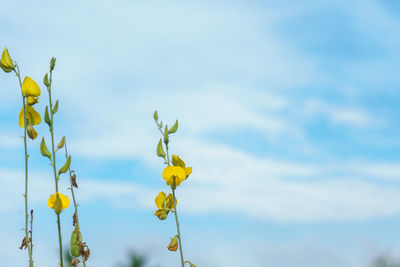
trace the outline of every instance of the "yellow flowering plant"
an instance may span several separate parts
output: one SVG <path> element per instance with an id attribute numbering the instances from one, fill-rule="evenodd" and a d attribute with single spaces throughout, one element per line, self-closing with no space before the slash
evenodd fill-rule
<path id="1" fill-rule="evenodd" d="M 40 89 L 36 82 L 31 77 L 25 77 L 23 83 L 21 80 L 21 74 L 17 62 L 13 61 L 6 46 L 1 54 L 0 67 L 6 73 L 14 72 L 18 79 L 19 85 L 21 89 L 22 107 L 18 117 L 18 123 L 20 127 L 24 129 L 24 133 L 23 137 L 24 141 L 25 167 L 25 190 L 24 194 L 25 214 L 25 225 L 24 229 L 25 233 L 20 249 L 28 249 L 29 261 L 29 267 L 34 267 L 33 256 L 33 244 L 32 235 L 33 213 L 33 209 L 28 214 L 28 157 L 29 159 L 27 144 L 27 136 L 34 141 L 38 135 L 33 126 L 41 123 L 41 116 L 33 107 L 38 101 L 40 94 Z M 28 225 L 29 217 L 30 219 L 30 230 Z"/>
<path id="2" fill-rule="evenodd" d="M 174 213 L 175 221 L 177 230 L 177 234 L 172 238 L 167 248 L 171 251 L 177 251 L 179 247 L 181 266 L 183 267 L 187 262 L 192 267 L 196 266 L 189 261 L 184 259 L 182 245 L 182 241 L 177 211 L 177 200 L 175 195 L 175 191 L 180 184 L 185 181 L 192 172 L 192 167 L 186 167 L 185 163 L 178 155 L 173 155 L 171 160 L 169 156 L 169 151 L 170 135 L 177 132 L 178 127 L 178 123 L 177 119 L 175 123 L 170 129 L 166 124 L 163 128 L 163 122 L 159 120 L 157 111 L 155 111 L 153 115 L 154 120 L 162 136 L 158 143 L 156 152 L 158 157 L 163 158 L 166 165 L 162 173 L 163 179 L 166 183 L 171 188 L 172 192 L 167 196 L 164 192 L 160 192 L 155 198 L 155 202 L 158 209 L 153 213 L 161 220 L 165 220 L 170 212 Z"/>
<path id="3" fill-rule="evenodd" d="M 63 258 L 62 240 L 61 229 L 60 215 L 62 210 L 66 209 L 70 204 L 68 197 L 60 193 L 59 192 L 59 184 L 60 175 L 68 171 L 71 163 L 71 157 L 69 156 L 63 166 L 57 171 L 56 162 L 56 151 L 63 146 L 64 138 L 61 140 L 56 149 L 54 141 L 54 116 L 58 110 L 58 99 L 53 106 L 52 97 L 52 75 L 55 65 L 56 59 L 52 58 L 50 62 L 50 77 L 47 72 L 43 80 L 44 85 L 47 87 L 47 91 L 49 96 L 49 104 L 45 110 L 44 119 L 46 123 L 49 127 L 51 138 L 51 153 L 46 144 L 43 136 L 40 146 L 40 151 L 43 156 L 48 158 L 53 169 L 55 184 L 55 193 L 48 199 L 47 203 L 50 208 L 54 210 L 57 217 L 57 223 L 59 246 L 59 255 L 60 261 L 59 266 L 64 267 Z M 33 88 L 27 88 L 29 90 Z"/>

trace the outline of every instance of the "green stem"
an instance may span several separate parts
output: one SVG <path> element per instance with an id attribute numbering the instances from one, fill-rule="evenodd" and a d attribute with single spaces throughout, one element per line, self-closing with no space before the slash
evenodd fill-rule
<path id="1" fill-rule="evenodd" d="M 78 213 L 78 206 L 76 202 L 73 186 L 72 181 L 72 173 L 70 168 L 67 170 L 69 171 L 70 183 L 70 188 L 73 200 L 74 207 L 76 216 L 76 227 L 78 230 L 82 239 L 82 234 L 80 230 L 79 218 Z M 64 143 L 65 149 L 65 156 L 68 160 L 69 155 L 68 154 L 67 145 L 67 141 L 65 137 L 65 145 Z M 86 267 L 86 264 L 84 260 L 82 260 L 83 266 Z"/>
<path id="2" fill-rule="evenodd" d="M 182 267 L 184 267 L 184 261 L 182 245 L 180 231 L 178 216 L 176 207 L 175 203 L 176 203 L 175 191 L 176 190 L 172 189 L 173 197 L 174 209 L 174 213 L 177 230 L 178 239 L 179 245 L 180 256 Z M 170 166 L 169 152 L 168 143 L 166 143 L 164 142 L 166 147 L 167 161 L 168 166 Z M 172 183 L 175 184 L 175 183 L 176 182 Z"/>
<path id="3" fill-rule="evenodd" d="M 52 74 L 52 70 L 50 70 L 50 84 L 47 88 L 48 93 L 49 97 L 50 120 L 51 121 L 50 128 L 52 147 L 52 163 L 55 181 L 55 187 L 57 194 L 58 192 L 58 184 L 59 178 L 57 174 L 56 161 L 56 157 L 54 141 L 53 120 L 53 115 L 54 117 L 53 110 L 51 94 Z M 59 250 L 60 258 L 60 266 L 63 267 L 63 254 L 62 243 L 61 228 L 60 217 L 58 213 L 57 215 L 57 223 L 59 242 L 59 246 L 60 252 Z"/>
<path id="4" fill-rule="evenodd" d="M 25 104 L 25 97 L 22 91 L 22 84 L 20 75 L 20 71 L 18 66 L 16 63 L 16 66 L 14 70 L 14 72 L 18 78 L 18 79 L 20 86 L 23 106 L 24 122 L 24 141 L 25 163 L 25 192 L 24 196 L 25 200 L 25 240 L 27 243 L 29 258 L 29 266 L 32 267 L 34 266 L 33 262 L 32 253 L 32 239 L 31 241 L 29 237 L 28 222 L 29 218 L 28 209 L 28 158 L 29 156 L 27 150 L 27 120 Z"/>
<path id="5" fill-rule="evenodd" d="M 173 195 L 174 211 L 175 218 L 177 230 L 178 235 L 178 239 L 179 245 L 180 255 L 182 266 L 183 267 L 184 267 L 184 259 L 183 255 L 182 246 L 180 230 L 179 224 L 177 211 L 175 203 L 176 203 L 175 190 L 172 190 Z"/>

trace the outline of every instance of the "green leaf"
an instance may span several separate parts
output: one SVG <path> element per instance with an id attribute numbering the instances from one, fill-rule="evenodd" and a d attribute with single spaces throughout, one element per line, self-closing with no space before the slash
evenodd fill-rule
<path id="1" fill-rule="evenodd" d="M 58 100 L 57 100 L 53 108 L 53 115 L 57 113 L 58 109 Z"/>
<path id="2" fill-rule="evenodd" d="M 161 138 L 157 146 L 157 156 L 160 157 L 164 158 L 165 160 L 166 155 L 163 148 L 162 144 L 162 140 Z"/>
<path id="3" fill-rule="evenodd" d="M 65 136 L 63 136 L 61 140 L 57 146 L 57 147 L 56 151 L 62 148 L 63 148 L 63 147 L 65 143 Z"/>
<path id="4" fill-rule="evenodd" d="M 175 133 L 177 131 L 178 127 L 178 121 L 176 120 L 175 124 L 168 130 L 168 134 Z"/>
<path id="5" fill-rule="evenodd" d="M 42 155 L 42 156 L 47 157 L 51 160 L 51 154 L 48 149 L 45 143 L 44 137 L 43 136 L 40 146 L 40 151 Z"/>
<path id="6" fill-rule="evenodd" d="M 46 106 L 45 111 L 45 116 L 44 114 L 45 122 L 49 125 L 47 126 L 51 127 L 51 121 L 49 113 L 48 106 Z"/>
<path id="7" fill-rule="evenodd" d="M 69 169 L 71 161 L 71 156 L 69 156 L 66 162 L 63 167 L 60 168 L 58 172 L 58 176 L 59 175 L 62 173 L 68 172 L 66 171 Z"/>

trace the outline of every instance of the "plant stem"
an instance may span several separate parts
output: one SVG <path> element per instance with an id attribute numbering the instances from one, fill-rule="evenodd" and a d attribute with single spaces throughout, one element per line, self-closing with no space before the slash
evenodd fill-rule
<path id="1" fill-rule="evenodd" d="M 184 267 L 184 260 L 182 248 L 182 244 L 181 239 L 180 230 L 178 218 L 177 211 L 175 203 L 176 203 L 175 190 L 172 190 L 173 195 L 174 211 L 175 218 L 177 230 L 178 235 L 178 239 L 179 245 L 180 255 L 182 266 L 183 267 Z"/>
<path id="2" fill-rule="evenodd" d="M 29 156 L 27 150 L 27 120 L 25 104 L 25 97 L 22 91 L 22 84 L 20 75 L 20 71 L 18 66 L 16 63 L 16 66 L 14 70 L 14 72 L 18 78 L 18 79 L 20 86 L 23 106 L 24 122 L 24 141 L 25 163 L 25 191 L 24 195 L 25 201 L 25 240 L 27 243 L 29 258 L 29 266 L 32 267 L 34 266 L 33 262 L 32 253 L 32 243 L 29 237 L 28 222 L 29 218 L 28 209 L 28 158 Z"/>
<path id="3" fill-rule="evenodd" d="M 48 93 L 49 97 L 50 120 L 51 121 L 50 128 L 52 147 L 52 159 L 51 166 L 52 164 L 55 180 L 55 187 L 57 194 L 58 192 L 58 182 L 59 178 L 57 174 L 56 161 L 55 145 L 54 144 L 53 118 L 54 114 L 53 113 L 53 109 L 51 95 L 52 75 L 52 70 L 50 70 L 50 84 L 47 88 Z M 59 251 L 60 257 L 60 266 L 63 267 L 63 257 L 62 242 L 61 229 L 60 216 L 61 215 L 57 214 L 57 224 L 59 241 L 59 245 L 60 253 Z"/>
<path id="4" fill-rule="evenodd" d="M 184 267 L 184 261 L 182 245 L 180 231 L 179 222 L 177 213 L 176 204 L 175 189 L 172 189 L 173 196 L 174 210 L 175 219 L 177 230 L 178 240 L 179 244 L 179 248 L 181 261 L 182 267 Z M 170 166 L 169 151 L 168 147 L 168 143 L 166 143 L 164 142 L 166 147 L 167 161 L 168 166 Z M 176 182 L 172 183 L 175 184 L 175 183 Z"/>
<path id="5" fill-rule="evenodd" d="M 74 207 L 76 216 L 76 227 L 78 230 L 82 239 L 82 234 L 80 230 L 79 218 L 78 213 L 78 206 L 76 202 L 73 186 L 72 179 L 72 175 L 70 167 L 68 170 L 69 171 L 70 183 L 70 188 L 73 200 Z M 65 137 L 65 145 L 64 143 L 65 149 L 65 156 L 68 160 L 69 155 L 68 154 L 67 145 L 67 141 Z M 86 265 L 85 261 L 82 256 L 82 262 L 84 267 L 86 267 Z"/>

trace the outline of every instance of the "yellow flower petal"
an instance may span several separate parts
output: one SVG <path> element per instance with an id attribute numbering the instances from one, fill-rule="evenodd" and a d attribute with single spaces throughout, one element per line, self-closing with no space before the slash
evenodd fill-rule
<path id="1" fill-rule="evenodd" d="M 157 208 L 162 209 L 164 208 L 165 204 L 164 202 L 166 198 L 166 194 L 164 192 L 160 192 L 155 199 L 155 201 Z"/>
<path id="2" fill-rule="evenodd" d="M 61 210 L 63 210 L 69 207 L 70 203 L 69 198 L 66 196 L 60 193 L 56 193 L 52 195 L 51 195 L 47 201 L 47 204 L 49 208 L 56 210 L 58 205 Z"/>
<path id="3" fill-rule="evenodd" d="M 41 117 L 39 113 L 31 106 L 29 105 L 25 105 L 26 111 L 26 115 L 29 122 L 33 125 L 37 125 L 41 123 Z M 23 128 L 24 128 L 24 115 L 23 108 L 22 108 L 19 114 L 19 126 Z"/>
<path id="4" fill-rule="evenodd" d="M 0 65 L 2 69 L 6 72 L 11 72 L 11 71 L 14 67 L 14 65 L 8 51 L 6 47 L 5 47 L 3 51 L 2 56 L 0 61 Z"/>
<path id="5" fill-rule="evenodd" d="M 61 200 L 61 205 L 62 203 L 61 207 L 63 210 L 68 208 L 70 206 L 70 202 L 69 198 L 65 195 L 59 193 L 59 196 Z"/>
<path id="6" fill-rule="evenodd" d="M 24 95 L 28 97 L 31 96 L 35 97 L 39 97 L 41 93 L 40 89 L 37 83 L 29 77 L 25 77 L 21 88 Z"/>
<path id="7" fill-rule="evenodd" d="M 167 185 L 171 185 L 175 179 L 176 186 L 177 186 L 186 178 L 186 174 L 185 170 L 181 167 L 177 166 L 169 166 L 165 168 L 162 174 L 163 178 L 167 183 Z"/>

